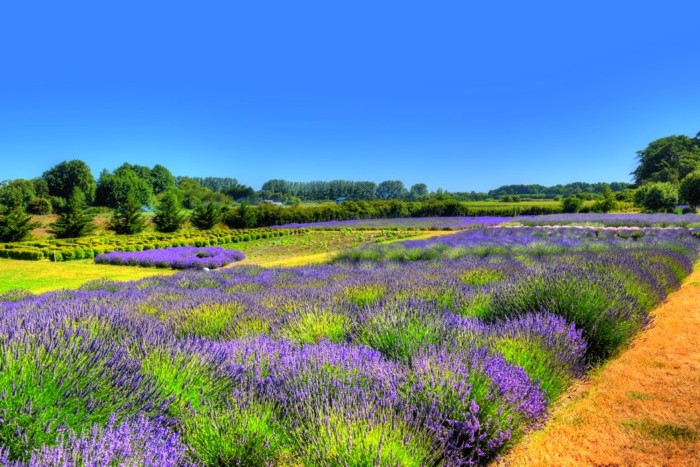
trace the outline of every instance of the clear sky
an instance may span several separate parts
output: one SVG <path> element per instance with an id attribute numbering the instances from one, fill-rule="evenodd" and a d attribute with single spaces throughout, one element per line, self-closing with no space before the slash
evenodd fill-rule
<path id="1" fill-rule="evenodd" d="M 83 159 L 96 174 L 126 162 L 143 165 L 163 164 L 177 175 L 233 177 L 258 189 L 266 179 L 309 180 L 402 180 L 408 185 L 424 181 L 431 190 L 484 191 L 503 184 L 631 181 L 628 173 L 636 167 L 635 152 L 656 138 L 673 134 L 695 135 L 700 129 L 700 1 L 447 1 L 421 2 L 356 1 L 98 2 L 44 1 L 5 1 L 0 8 L 0 179 L 31 178 L 63 160 Z"/>

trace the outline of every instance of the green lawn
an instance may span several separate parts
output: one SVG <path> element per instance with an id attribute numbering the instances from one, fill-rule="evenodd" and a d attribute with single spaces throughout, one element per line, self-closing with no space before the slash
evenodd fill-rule
<path id="1" fill-rule="evenodd" d="M 102 278 L 121 281 L 135 280 L 155 275 L 171 274 L 176 271 L 165 269 L 146 268 L 126 266 L 102 265 L 94 264 L 92 260 L 80 260 L 54 263 L 47 260 L 37 261 L 27 261 L 4 259 L 0 258 L 0 294 L 11 290 L 20 289 L 38 293 L 60 289 L 77 288 L 86 282 Z"/>

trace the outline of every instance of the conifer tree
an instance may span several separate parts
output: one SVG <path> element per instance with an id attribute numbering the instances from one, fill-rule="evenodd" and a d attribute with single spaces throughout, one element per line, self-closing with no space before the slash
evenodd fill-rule
<path id="1" fill-rule="evenodd" d="M 182 212 L 180 203 L 174 191 L 171 189 L 166 191 L 157 210 L 157 214 L 153 220 L 157 230 L 160 232 L 175 232 L 181 228 L 186 219 L 186 215 Z"/>
<path id="2" fill-rule="evenodd" d="M 84 236 L 94 231 L 95 227 L 92 223 L 94 216 L 86 212 L 87 207 L 85 197 L 82 190 L 75 188 L 65 205 L 61 210 L 58 218 L 50 227 L 49 232 L 53 234 L 56 238 L 74 238 Z"/>
<path id="3" fill-rule="evenodd" d="M 206 204 L 199 204 L 194 210 L 190 219 L 192 225 L 201 230 L 209 230 L 211 229 L 222 220 L 222 214 L 220 206 L 215 203 L 210 203 Z"/>
<path id="4" fill-rule="evenodd" d="M 131 190 L 118 204 L 109 223 L 108 227 L 118 234 L 125 234 L 129 235 L 139 233 L 145 229 L 147 222 L 146 218 L 141 213 L 141 204 Z"/>
<path id="5" fill-rule="evenodd" d="M 10 209 L 4 214 L 0 216 L 0 241 L 5 242 L 12 242 L 21 241 L 25 239 L 33 228 L 40 224 L 31 222 L 31 216 L 26 213 L 23 205 L 19 204 Z"/>

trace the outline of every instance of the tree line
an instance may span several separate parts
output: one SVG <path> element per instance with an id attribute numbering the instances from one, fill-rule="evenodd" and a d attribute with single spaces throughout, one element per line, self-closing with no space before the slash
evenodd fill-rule
<path id="1" fill-rule="evenodd" d="M 637 151 L 638 166 L 631 174 L 635 182 L 591 183 L 578 182 L 562 185 L 546 186 L 534 184 L 505 185 L 485 193 L 471 192 L 449 193 L 439 189 L 431 193 L 425 183 L 417 183 L 408 188 L 399 180 L 387 180 L 382 182 L 337 180 L 327 181 L 293 182 L 281 179 L 267 180 L 258 191 L 227 177 L 175 177 L 170 170 L 159 164 L 152 167 L 124 163 L 113 171 L 103 170 L 96 180 L 86 163 L 80 160 L 63 161 L 32 180 L 16 179 L 0 183 L 0 242 L 23 240 L 36 225 L 30 215 L 59 214 L 49 229 L 57 238 L 70 238 L 87 234 L 94 229 L 93 219 L 100 210 L 112 210 L 108 227 L 120 235 L 141 232 L 148 223 L 141 212 L 155 206 L 154 227 L 161 232 L 174 232 L 189 221 L 195 228 L 208 229 L 223 221 L 231 227 L 254 227 L 280 224 L 387 217 L 539 214 L 553 208 L 538 207 L 519 209 L 469 209 L 460 202 L 493 199 L 516 201 L 522 198 L 561 198 L 560 212 L 579 212 L 585 200 L 596 200 L 592 209 L 602 212 L 614 211 L 620 201 L 632 202 L 646 211 L 671 212 L 680 202 L 688 204 L 686 210 L 694 211 L 700 203 L 700 133 L 693 138 L 681 134 L 653 140 L 644 150 Z M 339 205 L 299 206 L 300 201 L 319 201 L 338 200 Z M 292 206 L 287 208 L 267 203 L 269 201 Z"/>
<path id="2" fill-rule="evenodd" d="M 634 194 L 634 202 L 648 211 L 672 211 L 678 203 L 687 203 L 686 210 L 694 212 L 700 204 L 700 131 L 694 138 L 684 135 L 673 135 L 657 139 L 648 144 L 646 148 L 637 152 L 638 166 L 631 174 L 637 187 Z"/>

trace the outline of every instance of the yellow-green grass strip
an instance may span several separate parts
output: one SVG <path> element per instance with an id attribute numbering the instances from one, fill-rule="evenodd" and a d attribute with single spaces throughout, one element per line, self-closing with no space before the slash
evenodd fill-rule
<path id="1" fill-rule="evenodd" d="M 53 263 L 47 260 L 35 261 L 28 261 L 5 259 L 0 259 L 0 293 L 18 289 L 26 290 L 35 293 L 39 293 L 62 289 L 75 289 L 87 282 L 104 278 L 109 280 L 122 281 L 136 280 L 151 276 L 172 274 L 176 271 L 165 269 L 143 268 L 128 266 L 103 265 L 95 264 L 92 259 Z"/>

